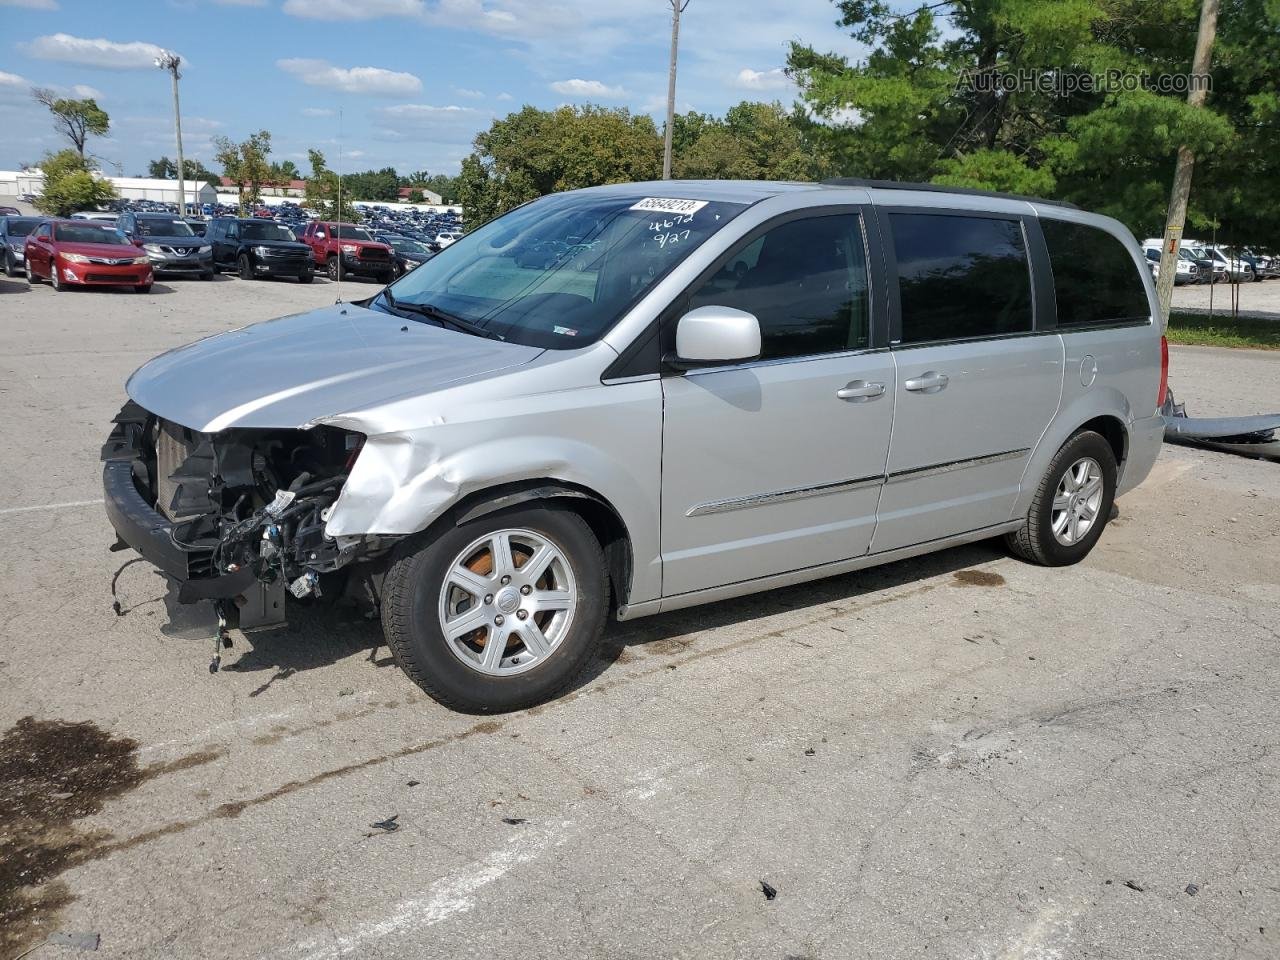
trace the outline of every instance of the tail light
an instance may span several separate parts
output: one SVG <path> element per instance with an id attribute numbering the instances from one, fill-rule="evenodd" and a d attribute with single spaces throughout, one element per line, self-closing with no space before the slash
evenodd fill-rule
<path id="1" fill-rule="evenodd" d="M 1163 407 L 1166 399 L 1168 386 L 1169 354 L 1167 338 L 1162 335 L 1161 342 L 1161 366 L 1159 386 L 1157 398 L 1157 410 Z"/>

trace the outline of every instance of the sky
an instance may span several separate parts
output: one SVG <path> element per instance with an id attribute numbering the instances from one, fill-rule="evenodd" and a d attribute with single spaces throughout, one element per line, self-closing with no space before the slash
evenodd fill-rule
<path id="1" fill-rule="evenodd" d="M 220 133 L 238 141 L 260 128 L 272 132 L 274 161 L 292 160 L 305 171 L 307 148 L 318 147 L 335 168 L 341 140 L 342 172 L 394 166 L 397 170 L 455 174 L 476 133 L 526 103 L 545 109 L 565 104 L 599 103 L 664 118 L 670 36 L 670 0 L 0 0 L 0 169 L 13 169 L 61 146 L 46 110 L 30 100 L 31 86 L 53 87 L 72 96 L 93 96 L 111 117 L 111 134 L 90 142 L 107 175 L 145 175 L 148 160 L 175 155 L 170 80 L 152 61 L 162 47 L 183 57 L 181 91 L 184 153 L 215 169 L 211 139 Z M 743 99 L 793 102 L 797 90 L 782 73 L 789 41 L 796 38 L 824 50 L 857 56 L 860 47 L 836 25 L 837 10 L 832 0 L 690 0 L 682 17 L 677 110 L 719 113 Z"/>

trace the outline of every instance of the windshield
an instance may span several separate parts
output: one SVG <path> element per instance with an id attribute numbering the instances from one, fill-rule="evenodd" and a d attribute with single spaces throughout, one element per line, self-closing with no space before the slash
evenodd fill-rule
<path id="1" fill-rule="evenodd" d="M 369 232 L 361 228 L 348 224 L 340 224 L 335 226 L 333 233 L 334 238 L 341 239 L 350 239 L 365 242 L 373 242 L 373 239 Z"/>
<path id="2" fill-rule="evenodd" d="M 28 235 L 41 221 L 37 218 L 17 218 L 11 217 L 6 219 L 5 231 L 8 236 L 17 237 Z"/>
<path id="3" fill-rule="evenodd" d="M 627 308 L 692 251 L 747 207 L 739 203 L 610 196 L 587 191 L 546 196 L 511 212 L 464 236 L 390 287 L 395 303 L 429 305 L 514 343 L 570 350 L 591 343 L 604 334 Z"/>
<path id="4" fill-rule="evenodd" d="M 268 222 L 247 222 L 242 227 L 242 238 L 248 240 L 294 241 L 295 237 L 292 232 L 282 225 Z"/>
<path id="5" fill-rule="evenodd" d="M 143 236 L 184 237 L 194 236 L 194 233 L 189 225 L 184 221 L 176 219 L 154 218 L 138 218 L 137 223 L 138 233 Z"/>
<path id="6" fill-rule="evenodd" d="M 110 225 L 97 225 L 89 223 L 58 223 L 54 229 L 55 240 L 62 242 L 122 245 L 129 242 L 118 233 Z"/>

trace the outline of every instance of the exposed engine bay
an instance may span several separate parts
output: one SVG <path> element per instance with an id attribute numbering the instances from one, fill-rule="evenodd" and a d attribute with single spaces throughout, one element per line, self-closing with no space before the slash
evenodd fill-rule
<path id="1" fill-rule="evenodd" d="M 364 442 L 362 434 L 323 425 L 305 429 L 230 429 L 207 435 L 156 417 L 131 400 L 120 412 L 102 454 L 108 509 L 125 545 L 135 548 L 179 583 L 178 600 L 186 604 L 210 599 L 218 609 L 221 626 L 250 629 L 283 623 L 286 591 L 299 600 L 342 589 L 347 564 L 385 552 L 394 538 L 326 536 L 325 523 Z"/>

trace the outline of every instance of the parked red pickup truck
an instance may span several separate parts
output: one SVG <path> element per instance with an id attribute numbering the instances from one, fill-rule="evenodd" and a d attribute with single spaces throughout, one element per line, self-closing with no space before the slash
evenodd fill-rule
<path id="1" fill-rule="evenodd" d="M 341 277 L 354 276 L 372 277 L 387 284 L 395 276 L 395 257 L 390 246 L 374 241 L 368 231 L 353 224 L 313 221 L 307 225 L 300 239 L 310 247 L 316 267 L 325 270 L 330 280 L 337 280 Z"/>

